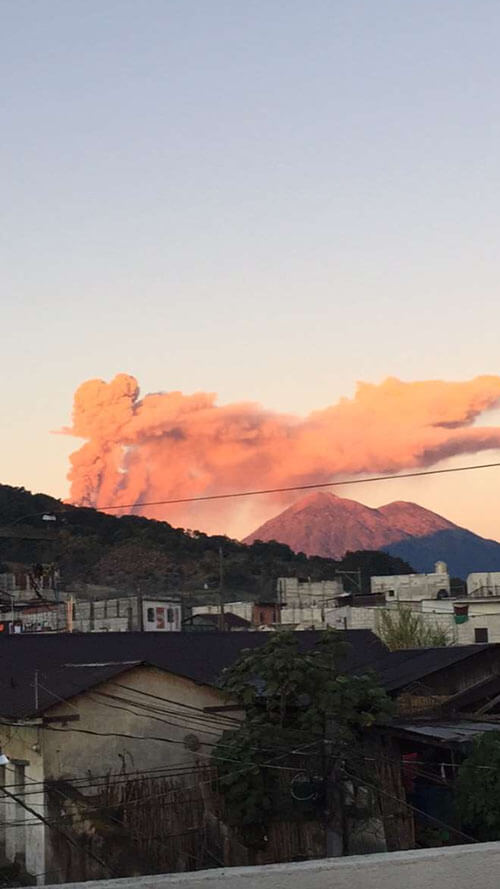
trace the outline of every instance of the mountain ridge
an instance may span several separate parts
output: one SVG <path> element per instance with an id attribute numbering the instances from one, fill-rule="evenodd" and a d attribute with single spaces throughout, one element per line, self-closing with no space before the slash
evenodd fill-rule
<path id="1" fill-rule="evenodd" d="M 435 561 L 442 560 L 448 563 L 452 575 L 463 577 L 474 570 L 500 570 L 500 542 L 484 538 L 411 501 L 394 501 L 377 508 L 368 507 L 353 500 L 325 492 L 318 492 L 301 498 L 278 515 L 267 521 L 244 539 L 245 544 L 258 540 L 285 543 L 294 551 L 326 558 L 343 558 L 346 552 L 367 549 L 380 550 L 409 561 L 417 571 L 433 571 Z"/>

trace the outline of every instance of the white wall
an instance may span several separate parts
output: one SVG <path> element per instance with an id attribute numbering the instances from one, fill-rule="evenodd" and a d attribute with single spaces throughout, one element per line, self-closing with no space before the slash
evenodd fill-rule
<path id="1" fill-rule="evenodd" d="M 475 628 L 487 628 L 489 643 L 500 643 L 500 602 L 469 602 L 468 619 L 462 623 L 456 623 L 453 608 L 453 603 L 446 600 L 429 600 L 415 604 L 414 611 L 420 615 L 425 624 L 433 628 L 438 626 L 448 633 L 448 644 L 456 644 L 463 645 L 476 643 Z M 326 612 L 326 624 L 339 629 L 369 629 L 378 634 L 379 626 L 377 618 L 384 609 L 384 606 L 366 607 L 343 606 Z"/>
<path id="2" fill-rule="evenodd" d="M 311 627 L 317 628 L 324 627 L 326 622 L 325 614 L 325 610 L 319 606 L 297 605 L 281 609 L 281 624 L 310 628 Z"/>
<path id="3" fill-rule="evenodd" d="M 301 581 L 297 578 L 290 578 L 282 577 L 277 579 L 277 598 L 279 603 L 285 603 L 289 606 L 303 606 L 320 605 L 331 599 L 339 597 L 344 591 L 342 581 L 338 579 L 319 581 Z"/>
<path id="4" fill-rule="evenodd" d="M 467 592 L 469 596 L 473 596 L 476 590 L 481 590 L 483 589 L 490 590 L 492 594 L 499 595 L 500 591 L 500 572 L 475 572 L 469 574 L 467 578 Z"/>
<path id="5" fill-rule="evenodd" d="M 42 740 L 39 728 L 35 726 L 25 726 L 13 727 L 1 725 L 0 743 L 2 751 L 8 754 L 11 762 L 1 770 L 3 782 L 10 793 L 18 794 L 25 804 L 40 814 L 45 815 L 45 796 L 43 790 L 44 773 L 43 768 L 43 760 L 40 752 Z M 0 808 L 0 831 L 6 859 L 11 862 L 19 855 L 25 858 L 26 869 L 32 874 L 45 873 L 45 848 L 44 827 L 37 819 L 13 801 L 2 796 L 2 802 Z M 20 769 L 16 767 L 13 761 L 23 763 L 24 775 L 24 787 L 20 785 Z"/>
<path id="6" fill-rule="evenodd" d="M 142 604 L 143 612 L 143 627 L 144 631 L 162 632 L 181 632 L 182 611 L 182 607 L 180 602 L 174 600 L 170 601 L 164 600 L 144 599 Z"/>
<path id="7" fill-rule="evenodd" d="M 472 889 L 498 889 L 500 866 L 500 842 L 424 850 L 349 857 L 341 859 L 324 859 L 304 863 L 272 865 L 267 867 L 217 869 L 200 872 L 110 880 L 66 885 L 75 889 L 116 889 L 288 889 L 298 886 L 302 889 Z"/>
<path id="8" fill-rule="evenodd" d="M 441 590 L 445 590 L 449 596 L 450 590 L 450 578 L 447 572 L 436 572 L 427 574 L 416 574 L 385 576 L 375 576 L 371 578 L 371 594 L 381 593 L 385 595 L 387 601 L 416 601 L 424 599 L 435 599 Z"/>

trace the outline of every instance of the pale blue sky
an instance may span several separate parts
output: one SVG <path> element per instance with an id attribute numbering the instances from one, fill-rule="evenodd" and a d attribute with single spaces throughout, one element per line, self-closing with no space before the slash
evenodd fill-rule
<path id="1" fill-rule="evenodd" d="M 498 285 L 500 114 L 500 5 L 492 0 L 300 0 L 0 0 L 0 110 L 2 374 L 4 389 L 2 480 L 65 495 L 66 456 L 74 443 L 49 434 L 68 421 L 73 391 L 83 379 L 124 371 L 137 375 L 143 391 L 165 389 L 217 391 L 221 400 L 251 399 L 276 409 L 305 412 L 352 394 L 356 379 L 378 381 L 385 377 L 462 379 L 499 370 L 500 303 Z"/>

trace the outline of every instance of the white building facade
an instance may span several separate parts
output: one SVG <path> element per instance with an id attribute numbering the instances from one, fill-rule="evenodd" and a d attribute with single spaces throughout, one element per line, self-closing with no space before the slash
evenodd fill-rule
<path id="1" fill-rule="evenodd" d="M 304 579 L 285 577 L 279 577 L 277 581 L 277 601 L 286 607 L 296 608 L 316 606 L 322 607 L 329 601 L 337 598 L 342 595 L 344 591 L 342 581 L 338 579 L 315 581 Z"/>
<path id="2" fill-rule="evenodd" d="M 426 599 L 442 599 L 450 596 L 450 579 L 445 562 L 437 562 L 435 566 L 435 572 L 427 574 L 413 574 L 386 576 L 375 576 L 371 578 L 371 594 L 384 594 L 386 602 L 394 601 L 409 602 L 420 601 Z"/>
<path id="3" fill-rule="evenodd" d="M 470 597 L 491 597 L 496 596 L 500 597 L 500 572 L 475 572 L 469 574 L 467 578 L 467 595 Z"/>

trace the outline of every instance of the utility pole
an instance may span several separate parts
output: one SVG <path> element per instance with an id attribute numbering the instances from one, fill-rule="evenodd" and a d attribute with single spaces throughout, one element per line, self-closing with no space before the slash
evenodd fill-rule
<path id="1" fill-rule="evenodd" d="M 223 554 L 222 545 L 219 548 L 219 628 L 222 632 L 224 629 L 224 571 Z"/>
<path id="2" fill-rule="evenodd" d="M 325 776 L 325 811 L 326 857 L 340 857 L 346 854 L 347 833 L 344 806 L 344 791 L 342 781 L 342 772 L 339 752 L 335 744 L 335 721 L 331 718 L 327 717 L 325 725 L 324 750 Z"/>
<path id="3" fill-rule="evenodd" d="M 138 628 L 140 632 L 144 632 L 144 616 L 143 595 L 140 586 L 137 586 L 137 598 L 138 620 Z"/>

